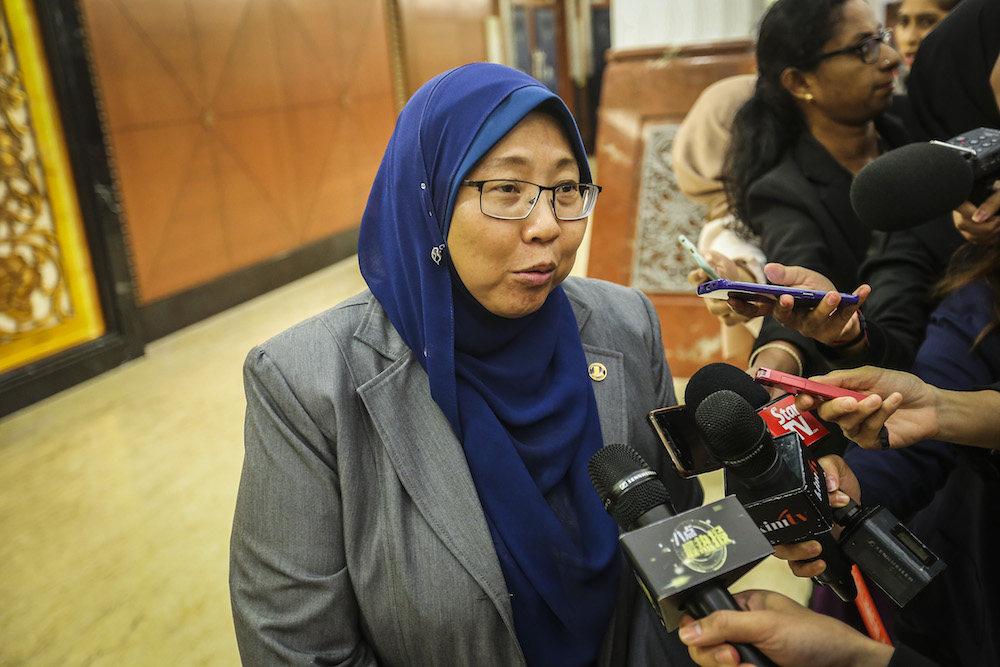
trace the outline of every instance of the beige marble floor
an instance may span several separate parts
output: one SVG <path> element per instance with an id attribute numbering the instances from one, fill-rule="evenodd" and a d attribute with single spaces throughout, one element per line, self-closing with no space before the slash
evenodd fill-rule
<path id="1" fill-rule="evenodd" d="M 0 666 L 238 665 L 239 661 L 232 629 L 227 587 L 228 538 L 242 456 L 242 361 L 250 346 L 363 288 L 355 258 L 350 259 L 149 345 L 145 356 L 0 421 Z M 792 577 L 783 563 L 770 559 L 735 587 L 760 586 L 783 590 L 801 599 L 809 585 Z M 706 479 L 709 497 L 721 496 L 718 477 Z"/>

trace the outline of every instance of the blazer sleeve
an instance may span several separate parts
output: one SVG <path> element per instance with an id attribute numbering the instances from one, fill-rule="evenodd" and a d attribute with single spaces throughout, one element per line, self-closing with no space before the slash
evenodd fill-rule
<path id="1" fill-rule="evenodd" d="M 855 357 L 845 361 L 851 365 L 869 364 L 905 370 L 909 369 L 924 338 L 924 332 L 933 307 L 930 295 L 931 286 L 942 277 L 952 254 L 964 241 L 948 215 L 915 228 L 876 236 L 860 271 L 862 281 L 870 284 L 873 290 L 862 308 L 868 322 L 869 349 L 863 357 Z"/>
<path id="2" fill-rule="evenodd" d="M 262 348 L 253 349 L 244 364 L 244 383 L 247 403 L 245 427 L 245 455 L 233 523 L 230 559 L 230 591 L 237 639 L 243 665 L 376 665 L 372 650 L 364 641 L 359 630 L 358 607 L 347 570 L 344 551 L 339 480 L 332 442 L 303 407 L 282 372 Z"/>

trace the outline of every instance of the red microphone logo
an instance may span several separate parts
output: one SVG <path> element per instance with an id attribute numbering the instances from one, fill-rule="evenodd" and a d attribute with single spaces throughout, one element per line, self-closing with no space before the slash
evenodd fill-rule
<path id="1" fill-rule="evenodd" d="M 794 405 L 794 395 L 788 395 L 761 408 L 758 413 L 767 425 L 772 436 L 779 436 L 791 432 L 798 433 L 806 446 L 813 444 L 828 434 L 828 430 L 810 413 L 800 413 Z"/>

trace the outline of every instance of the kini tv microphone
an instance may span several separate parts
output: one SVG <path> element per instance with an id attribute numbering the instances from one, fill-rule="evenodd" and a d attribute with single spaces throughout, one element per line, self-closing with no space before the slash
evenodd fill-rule
<path id="1" fill-rule="evenodd" d="M 773 438 L 761 418 L 745 399 L 731 390 L 720 390 L 703 399 L 696 410 L 696 420 L 713 455 L 724 464 L 726 494 L 734 493 L 771 544 L 784 544 L 813 539 L 820 542 L 826 570 L 813 579 L 821 584 L 827 585 L 844 601 L 854 600 L 858 594 L 851 571 L 852 564 L 847 560 L 830 532 L 833 526 L 832 511 L 829 504 L 824 474 L 816 462 L 805 456 L 801 438 L 794 432 Z"/>
<path id="2" fill-rule="evenodd" d="M 699 619 L 717 610 L 741 610 L 726 588 L 774 551 L 742 506 L 732 497 L 678 514 L 672 508 L 667 490 L 657 475 L 634 449 L 624 444 L 609 444 L 594 454 L 587 465 L 591 480 L 606 509 L 623 530 L 620 543 L 642 588 L 668 631 L 676 631 L 684 611 Z M 742 661 L 763 667 L 773 667 L 773 663 L 753 646 L 735 644 Z"/>
<path id="3" fill-rule="evenodd" d="M 900 607 L 904 606 L 944 568 L 945 564 L 887 509 L 881 506 L 862 507 L 851 501 L 846 507 L 832 509 L 832 518 L 844 528 L 838 543 L 841 552 Z M 778 407 L 788 396 L 770 402 L 768 393 L 740 369 L 729 364 L 718 363 L 705 366 L 691 377 L 685 390 L 685 401 L 697 407 L 710 393 L 710 387 L 727 387 L 744 398 L 764 420 L 774 437 L 793 430 L 803 436 L 803 443 L 810 444 L 822 438 L 827 431 L 819 422 L 814 425 L 823 431 L 807 436 L 808 432 L 816 429 L 807 422 L 797 425 L 797 419 Z M 811 417 L 808 412 L 800 417 Z"/>
<path id="4" fill-rule="evenodd" d="M 891 231 L 909 228 L 951 212 L 967 200 L 979 205 L 991 192 L 994 180 L 1000 171 L 1000 129 L 978 128 L 943 142 L 939 141 L 911 144 L 889 151 L 862 168 L 851 183 L 850 198 L 854 211 L 863 222 L 878 230 Z"/>

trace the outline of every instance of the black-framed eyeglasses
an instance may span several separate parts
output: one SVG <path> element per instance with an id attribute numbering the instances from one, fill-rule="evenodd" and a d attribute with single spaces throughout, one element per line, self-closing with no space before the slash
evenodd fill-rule
<path id="1" fill-rule="evenodd" d="M 880 53 L 880 48 L 882 44 L 888 44 L 892 35 L 892 29 L 888 28 L 880 28 L 878 33 L 863 40 L 851 46 L 840 49 L 819 54 L 816 58 L 816 61 L 842 54 L 854 53 L 858 55 L 864 64 L 872 64 L 877 61 Z"/>
<path id="2" fill-rule="evenodd" d="M 476 187 L 480 193 L 480 210 L 484 215 L 503 220 L 521 220 L 529 216 L 543 191 L 552 191 L 552 196 L 550 202 L 554 216 L 560 221 L 572 221 L 586 218 L 592 211 L 602 187 L 594 184 L 580 183 L 564 183 L 549 187 L 514 179 L 492 179 L 488 180 L 466 180 L 461 183 L 465 186 Z"/>

